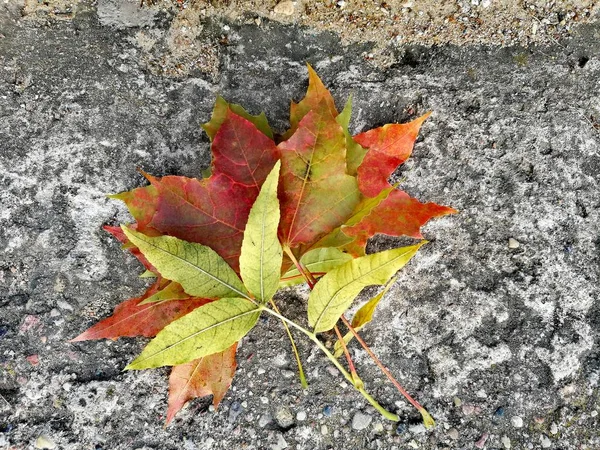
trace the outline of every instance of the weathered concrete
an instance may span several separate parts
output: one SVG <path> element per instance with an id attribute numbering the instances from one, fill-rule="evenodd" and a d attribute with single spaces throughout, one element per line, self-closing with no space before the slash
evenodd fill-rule
<path id="1" fill-rule="evenodd" d="M 381 73 L 362 58 L 364 47 L 343 48 L 335 36 L 267 23 L 260 27 L 205 21 L 198 45 L 218 41 L 218 74 L 192 70 L 178 79 L 156 74 L 144 58 L 139 26 L 159 37 L 169 17 L 132 19 L 108 0 L 96 7 L 81 7 L 69 19 L 44 22 L 25 17 L 9 4 L 0 7 L 0 183 L 0 448 L 31 448 L 42 434 L 62 449 L 109 449 L 296 448 L 471 448 L 487 432 L 487 448 L 502 448 L 509 439 L 513 448 L 600 448 L 598 382 L 600 371 L 600 216 L 599 89 L 600 83 L 599 26 L 586 26 L 555 48 L 406 48 L 393 68 Z M 293 375 L 294 367 L 279 324 L 267 319 L 243 342 L 235 384 L 216 413 L 206 412 L 207 402 L 193 402 L 166 431 L 161 427 L 166 405 L 166 370 L 125 373 L 121 370 L 144 343 L 134 339 L 70 344 L 66 342 L 143 288 L 139 265 L 100 229 L 102 224 L 129 220 L 124 208 L 103 196 L 144 184 L 138 167 L 156 175 L 175 174 L 197 176 L 209 160 L 209 144 L 197 124 L 208 119 L 216 92 L 257 112 L 264 109 L 276 130 L 285 130 L 289 99 L 300 97 L 306 86 L 304 62 L 313 63 L 341 106 L 350 92 L 354 95 L 353 129 L 358 131 L 433 110 L 410 162 L 399 171 L 405 190 L 420 199 L 455 206 L 461 214 L 432 222 L 424 231 L 431 242 L 402 274 L 364 335 L 390 368 L 439 421 L 436 430 L 424 431 L 414 414 L 360 350 L 354 350 L 363 378 L 377 399 L 403 416 L 399 434 L 328 370 L 326 360 L 300 340 L 311 387 L 305 396 Z M 284 292 L 288 314 L 302 317 L 304 290 Z M 272 418 L 283 407 L 305 419 L 283 432 Z M 359 410 L 374 417 L 365 430 L 352 430 L 353 415 Z M 384 249 L 399 242 L 377 237 L 373 246 Z"/>

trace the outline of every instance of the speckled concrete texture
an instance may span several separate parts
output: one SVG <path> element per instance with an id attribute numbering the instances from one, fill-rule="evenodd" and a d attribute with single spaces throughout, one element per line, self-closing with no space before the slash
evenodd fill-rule
<path id="1" fill-rule="evenodd" d="M 176 55 L 185 67 L 174 64 L 170 25 L 173 15 L 137 11 L 112 0 L 83 4 L 56 17 L 34 18 L 11 0 L 0 7 L 0 449 L 307 449 L 600 449 L 600 298 L 600 25 L 578 26 L 571 37 L 549 47 L 402 47 L 389 69 L 375 68 L 365 57 L 369 44 L 343 46 L 336 35 L 264 21 L 258 26 L 204 16 L 190 43 L 206 50 Z M 341 107 L 350 93 L 354 99 L 353 131 L 358 132 L 386 123 L 406 121 L 431 109 L 411 160 L 395 173 L 403 189 L 419 199 L 454 206 L 461 213 L 430 222 L 423 231 L 430 242 L 401 274 L 363 335 L 391 370 L 438 421 L 435 430 L 424 430 L 417 416 L 357 346 L 351 349 L 368 389 L 385 406 L 402 416 L 399 425 L 385 421 L 335 373 L 320 353 L 298 337 L 310 387 L 302 392 L 285 336 L 278 323 L 267 318 L 242 342 L 234 385 L 217 411 L 211 411 L 206 400 L 194 401 L 164 430 L 168 369 L 129 373 L 121 371 L 145 344 L 141 338 L 67 344 L 70 339 L 111 312 L 116 304 L 143 291 L 140 265 L 100 228 L 104 224 L 130 221 L 124 207 L 104 196 L 145 184 L 138 168 L 156 175 L 198 176 L 209 161 L 209 141 L 198 125 L 209 118 L 217 92 L 255 113 L 264 110 L 277 131 L 285 130 L 290 99 L 300 99 L 306 87 L 306 62 L 313 64 Z M 289 316 L 304 321 L 306 288 L 280 292 L 277 301 Z M 379 236 L 370 245 L 372 250 L 390 248 L 411 241 Z M 356 304 L 375 291 L 369 288 Z"/>

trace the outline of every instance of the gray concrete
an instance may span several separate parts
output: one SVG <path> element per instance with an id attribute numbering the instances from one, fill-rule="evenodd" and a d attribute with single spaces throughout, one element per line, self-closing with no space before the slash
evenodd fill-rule
<path id="1" fill-rule="evenodd" d="M 598 378 L 600 374 L 600 225 L 600 97 L 599 25 L 578 28 L 573 38 L 553 48 L 407 48 L 398 54 L 398 64 L 382 72 L 363 58 L 366 47 L 343 48 L 334 36 L 268 23 L 261 26 L 225 24 L 214 18 L 204 23 L 204 38 L 218 45 L 218 74 L 204 75 L 200 70 L 178 79 L 153 74 L 142 59 L 137 26 L 165 27 L 170 17 L 141 15 L 138 23 L 109 1 L 79 10 L 67 20 L 32 21 L 10 5 L 0 5 L 0 381 L 0 448 L 31 449 L 40 435 L 61 449 L 167 449 L 242 448 L 353 449 L 372 448 L 471 449 L 487 433 L 486 448 L 579 449 L 600 449 Z M 129 373 L 121 371 L 143 346 L 141 338 L 69 344 L 65 342 L 108 314 L 117 303 L 142 291 L 141 266 L 101 229 L 102 224 L 128 221 L 126 210 L 103 195 L 143 185 L 138 167 L 156 175 L 177 174 L 197 177 L 209 160 L 209 143 L 197 124 L 208 119 L 217 92 L 255 112 L 265 110 L 275 129 L 284 131 L 290 98 L 299 99 L 306 86 L 305 61 L 314 65 L 341 106 L 350 92 L 354 94 L 353 130 L 359 131 L 433 110 L 410 162 L 399 170 L 404 190 L 418 198 L 454 206 L 461 214 L 432 222 L 424 231 L 431 242 L 402 273 L 364 337 L 417 399 L 436 417 L 439 426 L 429 431 L 359 349 L 352 347 L 360 372 L 373 395 L 403 418 L 399 430 L 383 420 L 339 377 L 331 375 L 327 361 L 300 339 L 311 388 L 303 394 L 293 374 L 294 365 L 280 325 L 268 318 L 244 340 L 238 356 L 239 369 L 232 388 L 216 413 L 207 411 L 207 401 L 194 401 L 167 430 L 162 427 L 166 405 L 166 369 Z M 280 302 L 290 316 L 303 320 L 305 290 L 282 292 Z M 283 431 L 274 419 L 282 408 L 301 419 Z M 378 237 L 372 248 L 388 248 L 407 241 Z M 357 413 L 373 416 L 363 430 L 352 429 Z"/>

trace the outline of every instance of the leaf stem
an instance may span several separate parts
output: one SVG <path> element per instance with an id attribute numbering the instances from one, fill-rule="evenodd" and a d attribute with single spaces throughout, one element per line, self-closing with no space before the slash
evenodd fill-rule
<path id="1" fill-rule="evenodd" d="M 284 244 L 283 249 L 295 266 L 300 273 L 304 277 L 308 284 L 311 290 L 315 287 L 316 281 L 312 274 L 299 262 L 293 253 L 289 246 L 285 245 Z"/>
<path id="2" fill-rule="evenodd" d="M 355 385 L 358 385 L 364 388 L 364 384 L 360 378 L 357 373 L 352 359 L 350 355 L 343 337 L 340 332 L 339 327 L 338 329 L 337 324 L 334 328 L 339 341 L 340 342 L 347 361 L 350 372 L 352 376 L 355 381 Z"/>
<path id="3" fill-rule="evenodd" d="M 298 373 L 302 387 L 303 389 L 307 389 L 308 385 L 303 368 L 299 353 L 295 342 L 288 325 L 285 320 L 281 320 L 283 326 L 289 338 L 293 352 L 295 356 L 298 368 Z M 273 308 L 277 313 L 281 315 L 281 313 L 274 301 L 271 298 L 270 302 Z"/>
<path id="4" fill-rule="evenodd" d="M 383 364 L 352 326 L 342 314 L 341 319 L 345 325 L 367 352 L 371 358 L 394 385 L 397 389 L 422 415 L 425 427 L 428 428 L 435 426 L 435 421 L 422 405 L 412 398 L 410 395 L 393 376 L 389 370 Z"/>
<path id="5" fill-rule="evenodd" d="M 315 334 L 299 325 L 293 321 L 263 305 L 259 307 L 266 312 L 286 322 L 294 328 L 303 333 L 319 347 L 342 374 L 365 398 L 379 413 L 387 419 L 393 421 L 399 421 L 399 417 L 383 408 L 372 396 L 365 391 L 363 387 L 357 386 L 354 381 L 351 374 L 347 372 L 339 362 L 317 337 Z"/>

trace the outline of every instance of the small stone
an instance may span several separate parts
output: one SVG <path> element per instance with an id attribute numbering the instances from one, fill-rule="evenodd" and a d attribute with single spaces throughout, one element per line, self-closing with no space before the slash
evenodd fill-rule
<path id="1" fill-rule="evenodd" d="M 307 419 L 307 413 L 304 411 L 299 411 L 296 415 L 296 420 L 299 421 L 303 421 Z"/>
<path id="2" fill-rule="evenodd" d="M 460 398 L 456 397 L 454 397 L 453 401 L 455 406 L 458 407 L 460 407 L 462 404 L 462 400 Z"/>
<path id="3" fill-rule="evenodd" d="M 522 428 L 523 426 L 523 420 L 521 417 L 517 416 L 513 416 L 511 419 L 511 424 L 516 428 Z"/>
<path id="4" fill-rule="evenodd" d="M 271 450 L 283 450 L 287 448 L 288 448 L 288 444 L 285 440 L 283 436 L 279 434 L 277 439 L 277 443 L 272 445 L 271 446 Z"/>
<path id="5" fill-rule="evenodd" d="M 462 406 L 462 410 L 463 414 L 467 416 L 471 415 L 475 412 L 475 408 L 474 406 L 469 404 L 466 404 Z"/>
<path id="6" fill-rule="evenodd" d="M 541 438 L 541 444 L 542 448 L 550 448 L 552 444 L 551 440 L 546 436 L 544 434 Z"/>
<path id="7" fill-rule="evenodd" d="M 407 445 L 412 448 L 416 449 L 419 448 L 418 444 L 415 440 L 411 440 Z"/>
<path id="8" fill-rule="evenodd" d="M 41 435 L 36 439 L 35 444 L 35 448 L 38 449 L 42 449 L 51 450 L 56 448 L 57 446 L 55 442 L 51 440 L 48 436 L 44 435 Z"/>
<path id="9" fill-rule="evenodd" d="M 371 422 L 372 418 L 370 415 L 365 414 L 361 412 L 356 412 L 352 420 L 352 428 L 355 430 L 362 430 L 368 427 Z"/>
<path id="10" fill-rule="evenodd" d="M 291 1 L 286 0 L 278 3 L 275 7 L 273 11 L 277 14 L 279 14 L 289 16 L 293 14 L 295 9 L 293 1 Z"/>
<path id="11" fill-rule="evenodd" d="M 513 238 L 509 238 L 508 243 L 508 248 L 511 249 L 515 249 L 519 248 L 520 244 L 517 240 Z"/>
<path id="12" fill-rule="evenodd" d="M 397 426 L 395 431 L 397 435 L 401 435 L 405 433 L 407 430 L 407 428 L 405 424 L 401 423 L 400 422 Z"/>
<path id="13" fill-rule="evenodd" d="M 57 317 L 61 315 L 61 313 L 57 308 L 53 308 L 50 312 L 50 316 L 53 317 Z"/>
<path id="14" fill-rule="evenodd" d="M 474 444 L 476 448 L 483 449 L 489 437 L 489 432 L 488 434 L 487 432 L 483 434 L 478 441 Z"/>
<path id="15" fill-rule="evenodd" d="M 507 449 L 507 450 L 511 448 L 511 442 L 509 438 L 505 435 L 501 437 L 501 442 L 505 449 Z"/>
<path id="16" fill-rule="evenodd" d="M 71 390 L 73 385 L 71 383 L 67 382 L 65 382 L 62 386 L 63 389 L 68 392 Z"/>
<path id="17" fill-rule="evenodd" d="M 230 423 L 234 423 L 237 419 L 242 413 L 244 408 L 242 406 L 239 402 L 235 401 L 231 404 L 229 411 L 228 419 Z"/>
<path id="18" fill-rule="evenodd" d="M 321 428 L 321 434 L 323 435 L 327 435 L 328 433 L 328 427 L 326 425 L 322 425 Z"/>
<path id="19" fill-rule="evenodd" d="M 494 413 L 494 418 L 496 419 L 500 419 L 504 417 L 504 408 L 502 407 L 498 407 Z"/>
<path id="20" fill-rule="evenodd" d="M 330 406 L 328 405 L 323 408 L 323 414 L 325 417 L 329 417 L 331 416 L 333 412 L 333 408 Z"/>
<path id="21" fill-rule="evenodd" d="M 545 418 L 543 417 L 535 417 L 534 420 L 536 424 L 543 424 L 545 422 Z"/>
<path id="22" fill-rule="evenodd" d="M 593 418 L 597 416 L 598 416 L 598 411 L 595 410 L 591 412 L 590 415 Z"/>
<path id="23" fill-rule="evenodd" d="M 553 422 L 550 427 L 550 432 L 552 435 L 556 435 L 558 432 L 558 428 L 557 424 Z"/>
<path id="24" fill-rule="evenodd" d="M 260 400 L 262 404 L 267 404 L 269 403 L 269 399 L 266 397 L 260 397 Z"/>
<path id="25" fill-rule="evenodd" d="M 457 429 L 455 428 L 450 428 L 447 432 L 448 436 L 452 439 L 454 440 L 458 440 L 459 437 L 459 433 Z"/>
<path id="26" fill-rule="evenodd" d="M 263 368 L 259 368 L 257 371 L 257 374 L 260 375 L 264 374 L 267 371 Z"/>
<path id="27" fill-rule="evenodd" d="M 284 429 L 290 428 L 295 424 L 294 418 L 290 410 L 286 407 L 281 407 L 274 413 L 274 419 L 278 426 Z"/>
<path id="28" fill-rule="evenodd" d="M 273 419 L 272 419 L 271 415 L 267 414 L 263 414 L 259 419 L 258 423 L 261 428 L 263 428 L 269 424 L 272 423 Z"/>
<path id="29" fill-rule="evenodd" d="M 373 429 L 375 433 L 382 433 L 384 430 L 383 424 L 380 422 L 378 422 L 374 424 Z"/>
<path id="30" fill-rule="evenodd" d="M 271 360 L 273 364 L 277 367 L 281 368 L 286 367 L 289 363 L 289 362 L 286 355 L 287 354 L 281 353 L 277 355 Z"/>

